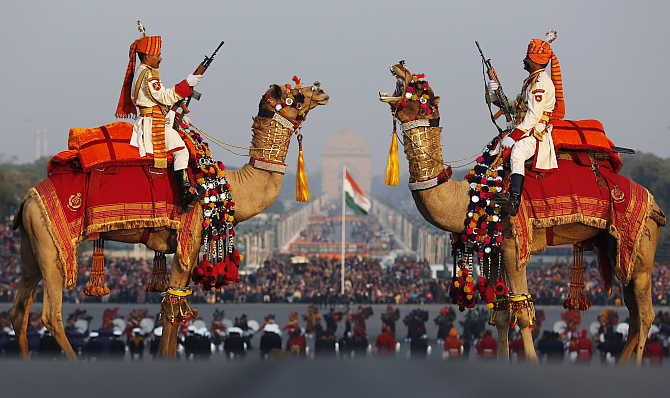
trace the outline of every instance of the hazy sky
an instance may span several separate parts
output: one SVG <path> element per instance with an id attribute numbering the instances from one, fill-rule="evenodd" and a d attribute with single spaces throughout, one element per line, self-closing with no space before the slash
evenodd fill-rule
<path id="1" fill-rule="evenodd" d="M 112 122 L 127 62 L 128 46 L 138 36 L 134 19 L 141 16 L 150 34 L 163 35 L 162 79 L 169 85 L 183 79 L 221 39 L 227 43 L 199 87 L 203 101 L 192 103 L 192 120 L 224 140 L 240 145 L 249 145 L 251 118 L 268 83 L 286 83 L 296 73 L 307 83 L 318 79 L 331 97 L 331 103 L 312 112 L 303 128 L 307 167 L 316 170 L 326 137 L 349 127 L 364 135 L 373 150 L 373 174 L 383 173 L 392 122 L 387 107 L 377 101 L 377 90 L 392 91 L 394 84 L 387 67 L 403 58 L 414 73 L 423 72 L 440 97 L 446 161 L 470 156 L 495 134 L 483 102 L 480 63 L 473 41 L 477 38 L 494 62 L 508 95 L 517 94 L 525 74 L 520 64 L 530 37 L 542 37 L 548 27 L 556 27 L 560 35 L 553 46 L 563 69 L 567 119 L 599 118 L 616 144 L 670 157 L 670 117 L 668 113 L 668 1 L 428 1 L 350 0 L 254 1 L 45 1 L 23 0 L 3 4 L 3 22 L 0 26 L 2 57 L 0 68 L 5 95 L 0 98 L 2 146 L 0 153 L 25 161 L 33 159 L 35 130 L 47 128 L 50 154 L 65 149 L 69 127 L 90 127 Z M 238 165 L 245 161 L 215 147 L 215 154 L 229 165 Z M 293 167 L 296 159 L 294 142 L 287 162 Z"/>

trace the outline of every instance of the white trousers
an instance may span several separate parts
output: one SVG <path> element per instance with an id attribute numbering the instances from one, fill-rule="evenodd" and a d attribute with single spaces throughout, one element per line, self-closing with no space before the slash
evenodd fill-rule
<path id="1" fill-rule="evenodd" d="M 189 154 L 188 149 L 185 147 L 173 153 L 174 169 L 176 171 L 182 170 L 188 168 L 189 158 Z"/>
<path id="2" fill-rule="evenodd" d="M 189 153 L 184 142 L 177 131 L 172 128 L 175 114 L 171 109 L 166 116 L 165 128 L 166 150 L 170 151 L 180 147 L 183 149 L 173 152 L 174 162 L 174 171 L 182 170 L 188 167 L 189 157 Z M 152 117 L 138 117 L 134 124 L 133 133 L 131 138 L 130 145 L 138 148 L 141 158 L 149 154 L 153 154 L 152 131 Z"/>
<path id="3" fill-rule="evenodd" d="M 530 136 L 521 139 L 515 143 L 512 147 L 510 158 L 511 166 L 511 170 L 513 174 L 525 175 L 525 162 L 536 154 L 537 140 L 534 136 Z"/>

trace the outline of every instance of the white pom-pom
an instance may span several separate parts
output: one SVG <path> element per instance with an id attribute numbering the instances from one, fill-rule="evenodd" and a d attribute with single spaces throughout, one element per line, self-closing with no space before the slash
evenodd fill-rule
<path id="1" fill-rule="evenodd" d="M 551 28 L 546 33 L 546 37 L 545 35 L 546 40 L 548 43 L 552 43 L 557 37 L 557 32 L 555 29 Z"/>

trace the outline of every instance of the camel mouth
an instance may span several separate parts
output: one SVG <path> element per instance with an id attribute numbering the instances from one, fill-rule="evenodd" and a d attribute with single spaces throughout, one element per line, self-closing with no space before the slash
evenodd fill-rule
<path id="1" fill-rule="evenodd" d="M 401 97 L 405 90 L 406 83 L 395 65 L 391 66 L 389 70 L 392 76 L 396 78 L 396 82 L 394 90 L 392 95 L 388 95 L 385 91 L 379 91 L 379 98 L 381 102 L 389 103 L 393 103 L 399 101 Z"/>
<path id="2" fill-rule="evenodd" d="M 328 104 L 330 98 L 329 95 L 325 95 L 323 96 L 317 100 L 317 104 L 320 105 L 324 105 Z"/>

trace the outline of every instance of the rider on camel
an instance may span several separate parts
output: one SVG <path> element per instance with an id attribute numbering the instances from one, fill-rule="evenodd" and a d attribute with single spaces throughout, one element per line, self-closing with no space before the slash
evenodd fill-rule
<path id="1" fill-rule="evenodd" d="M 562 80 L 559 62 L 552 49 L 550 44 L 556 37 L 554 30 L 547 33 L 547 40 L 533 39 L 529 43 L 526 56 L 523 61 L 524 69 L 529 72 L 529 76 L 524 80 L 521 93 L 521 99 L 517 101 L 518 117 L 516 126 L 502 141 L 503 148 L 511 148 L 510 162 L 512 171 L 509 191 L 510 215 L 516 215 L 520 204 L 525 171 L 525 161 L 535 156 L 533 170 L 548 171 L 558 168 L 557 160 L 551 133 L 552 129 L 551 121 L 563 118 L 565 113 Z M 498 83 L 492 80 L 488 82 L 488 89 L 491 93 L 498 88 Z M 545 70 L 551 60 L 551 77 Z"/>
<path id="2" fill-rule="evenodd" d="M 169 108 L 179 101 L 191 95 L 195 86 L 200 82 L 202 75 L 190 75 L 170 89 L 165 87 L 161 80 L 158 68 L 161 62 L 161 36 L 144 36 L 144 29 L 139 25 L 143 36 L 130 45 L 129 60 L 115 116 L 122 118 L 137 117 L 133 129 L 130 145 L 138 148 L 141 158 L 153 153 L 154 162 L 153 167 L 163 169 L 167 168 L 167 154 L 172 153 L 174 161 L 174 169 L 179 185 L 183 207 L 188 206 L 197 196 L 191 186 L 187 171 L 189 160 L 189 153 L 184 142 L 177 131 L 173 129 L 175 112 Z M 141 64 L 135 72 L 136 53 Z"/>

